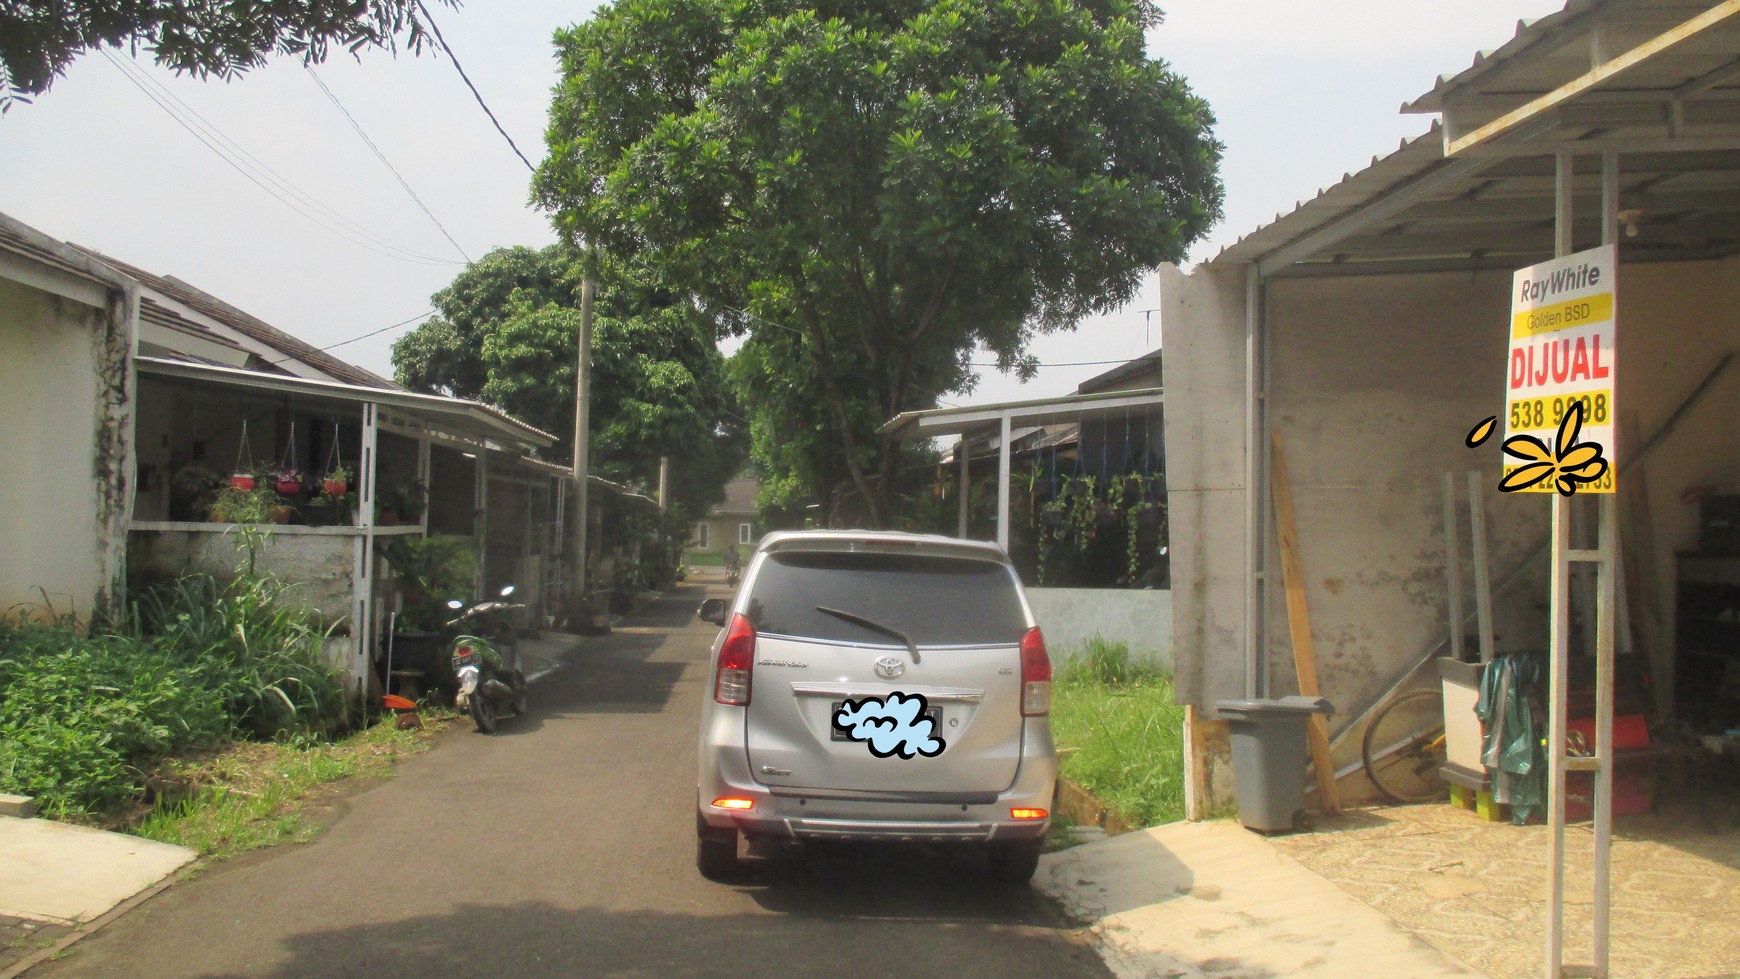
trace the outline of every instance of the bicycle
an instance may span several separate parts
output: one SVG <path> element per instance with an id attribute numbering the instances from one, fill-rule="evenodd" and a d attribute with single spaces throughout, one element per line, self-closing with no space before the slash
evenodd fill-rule
<path id="1" fill-rule="evenodd" d="M 1395 697 L 1379 709 L 1366 729 L 1362 744 L 1362 759 L 1365 772 L 1375 789 L 1387 799 L 1396 803 L 1418 803 L 1443 798 L 1448 790 L 1439 770 L 1446 760 L 1446 736 L 1442 692 L 1435 689 L 1421 689 Z"/>

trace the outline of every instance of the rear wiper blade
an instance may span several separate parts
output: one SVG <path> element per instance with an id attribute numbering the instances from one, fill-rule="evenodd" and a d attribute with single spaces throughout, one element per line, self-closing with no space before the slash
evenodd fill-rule
<path id="1" fill-rule="evenodd" d="M 902 642 L 906 647 L 915 665 L 920 663 L 920 655 L 917 647 L 909 637 L 897 629 L 848 611 L 818 605 L 814 607 L 817 611 L 834 616 L 888 636 Z"/>

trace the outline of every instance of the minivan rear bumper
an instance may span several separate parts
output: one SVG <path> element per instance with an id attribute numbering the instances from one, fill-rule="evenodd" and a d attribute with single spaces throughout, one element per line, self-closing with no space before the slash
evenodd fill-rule
<path id="1" fill-rule="evenodd" d="M 1055 752 L 1046 718 L 1026 720 L 1022 758 L 1014 784 L 1000 793 L 968 793 L 955 798 L 936 793 L 873 793 L 818 789 L 812 793 L 790 786 L 771 787 L 756 780 L 749 771 L 738 725 L 720 724 L 717 739 L 704 739 L 703 764 L 698 781 L 698 810 L 706 824 L 719 828 L 734 827 L 747 836 L 797 841 L 826 840 L 991 843 L 1024 841 L 1043 837 L 1049 828 L 1056 783 Z M 749 809 L 727 809 L 710 805 L 718 799 L 749 800 Z M 1048 813 L 1043 819 L 1015 819 L 1013 809 L 1041 809 Z M 890 758 L 886 764 L 899 765 L 902 761 Z"/>

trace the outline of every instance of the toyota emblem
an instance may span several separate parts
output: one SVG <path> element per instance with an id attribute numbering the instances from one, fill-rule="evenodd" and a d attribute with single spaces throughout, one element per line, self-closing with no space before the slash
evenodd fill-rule
<path id="1" fill-rule="evenodd" d="M 874 669 L 877 676 L 886 679 L 894 679 L 899 677 L 904 673 L 905 665 L 901 659 L 891 656 L 886 656 L 875 660 Z"/>

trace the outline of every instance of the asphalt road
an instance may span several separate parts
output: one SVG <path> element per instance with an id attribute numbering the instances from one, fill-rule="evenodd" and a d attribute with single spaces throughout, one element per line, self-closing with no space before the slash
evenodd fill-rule
<path id="1" fill-rule="evenodd" d="M 946 853 L 848 850 L 768 862 L 741 885 L 706 882 L 693 868 L 693 811 L 696 722 L 713 628 L 692 615 L 709 588 L 690 583 L 573 651 L 560 669 L 533 687 L 528 716 L 504 719 L 495 737 L 457 728 L 391 778 L 338 802 L 331 829 L 313 844 L 269 851 L 217 866 L 168 890 L 74 947 L 69 957 L 34 968 L 28 977 L 327 977 L 858 976 L 1108 976 L 1107 970 L 1051 903 L 1035 890 L 1000 887 L 978 878 L 974 857 Z"/>

